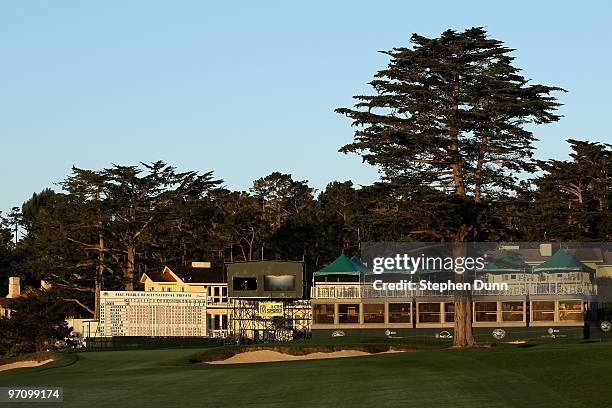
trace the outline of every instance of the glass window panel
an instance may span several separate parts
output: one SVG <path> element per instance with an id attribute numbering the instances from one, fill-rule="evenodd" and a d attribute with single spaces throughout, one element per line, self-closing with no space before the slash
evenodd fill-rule
<path id="1" fill-rule="evenodd" d="M 334 324 L 334 304 L 314 304 L 314 323 L 321 324 Z"/>
<path id="2" fill-rule="evenodd" d="M 364 323 L 384 323 L 384 304 L 363 304 L 364 312 Z"/>
<path id="3" fill-rule="evenodd" d="M 359 323 L 359 304 L 339 304 L 338 307 L 339 323 Z"/>
<path id="4" fill-rule="evenodd" d="M 388 307 L 389 309 L 389 323 L 411 323 L 411 305 L 408 303 L 389 303 Z"/>
<path id="5" fill-rule="evenodd" d="M 533 321 L 554 321 L 555 309 L 555 301 L 532 301 L 532 313 Z"/>
<path id="6" fill-rule="evenodd" d="M 454 303 L 445 303 L 444 305 L 445 317 L 445 323 L 454 322 L 455 311 L 455 307 Z"/>
<path id="7" fill-rule="evenodd" d="M 502 302 L 502 321 L 515 322 L 517 321 L 522 322 L 524 318 L 525 311 L 523 302 Z"/>
<path id="8" fill-rule="evenodd" d="M 564 321 L 579 321 L 583 320 L 582 301 L 575 301 L 559 301 L 559 320 Z"/>
<path id="9" fill-rule="evenodd" d="M 497 302 L 475 302 L 475 322 L 497 322 Z"/>
<path id="10" fill-rule="evenodd" d="M 418 303 L 417 308 L 418 308 L 419 322 L 422 323 L 441 323 L 440 303 Z"/>

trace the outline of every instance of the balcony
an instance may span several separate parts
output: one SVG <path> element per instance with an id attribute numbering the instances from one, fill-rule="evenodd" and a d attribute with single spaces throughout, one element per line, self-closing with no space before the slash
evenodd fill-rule
<path id="1" fill-rule="evenodd" d="M 311 299 L 369 299 L 392 298 L 406 298 L 434 296 L 447 296 L 452 293 L 432 290 L 377 290 L 369 283 L 320 283 L 311 288 Z M 596 285 L 590 283 L 572 282 L 513 282 L 508 284 L 508 290 L 486 290 L 472 291 L 472 295 L 499 296 L 558 295 L 571 295 L 590 296 L 598 294 Z"/>
<path id="2" fill-rule="evenodd" d="M 578 283 L 562 282 L 558 283 L 552 282 L 546 282 L 544 283 L 530 283 L 528 287 L 530 295 L 583 295 L 588 296 L 597 294 L 597 285 L 589 283 Z"/>
<path id="3" fill-rule="evenodd" d="M 340 283 L 334 284 L 323 283 L 311 288 L 311 299 L 365 299 L 388 298 L 408 298 L 413 297 L 415 291 L 403 290 L 375 290 L 371 284 L 344 284 Z"/>

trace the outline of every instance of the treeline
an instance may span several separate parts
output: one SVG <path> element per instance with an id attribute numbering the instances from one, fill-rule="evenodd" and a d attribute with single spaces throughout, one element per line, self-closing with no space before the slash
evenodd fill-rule
<path id="1" fill-rule="evenodd" d="M 276 172 L 255 181 L 249 191 L 232 191 L 222 186 L 212 173 L 179 172 L 173 167 L 161 162 L 131 166 L 114 166 L 97 171 L 72 168 L 72 174 L 60 183 L 62 191 L 45 190 L 35 194 L 9 217 L 2 217 L 0 260 L 3 284 L 9 275 L 20 275 L 31 283 L 42 279 L 67 289 L 93 309 L 93 295 L 99 288 L 133 290 L 141 273 L 168 264 L 187 264 L 193 260 L 211 260 L 216 263 L 262 259 L 281 259 L 304 260 L 309 270 L 317 269 L 341 253 L 357 254 L 362 241 L 447 241 L 463 212 L 470 211 L 478 226 L 476 240 L 529 241 L 543 240 L 564 241 L 603 241 L 611 239 L 612 146 L 603 144 L 570 140 L 573 153 L 568 161 L 549 160 L 538 163 L 543 175 L 524 183 L 517 194 L 487 196 L 475 210 L 454 196 L 425 189 L 415 190 L 398 182 L 380 182 L 367 186 L 356 186 L 350 181 L 330 183 L 319 193 L 305 181 L 294 180 L 291 175 Z M 13 240 L 15 228 L 25 234 L 17 243 Z"/>

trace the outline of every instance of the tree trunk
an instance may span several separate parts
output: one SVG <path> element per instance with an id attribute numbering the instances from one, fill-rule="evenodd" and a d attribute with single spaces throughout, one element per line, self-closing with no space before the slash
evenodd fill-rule
<path id="1" fill-rule="evenodd" d="M 127 264 L 124 275 L 124 279 L 125 281 L 124 286 L 124 290 L 129 291 L 134 291 L 134 282 L 135 260 L 136 251 L 134 243 L 130 243 L 127 247 Z"/>
<path id="2" fill-rule="evenodd" d="M 95 289 L 94 294 L 95 292 L 95 296 L 94 320 L 98 320 L 100 316 L 100 300 L 101 284 L 100 280 L 96 277 L 95 285 Z"/>
<path id="3" fill-rule="evenodd" d="M 475 345 L 472 329 L 472 323 L 471 294 L 467 291 L 462 291 L 455 294 L 455 303 L 454 301 L 455 309 L 454 336 L 454 347 L 459 348 L 469 348 Z"/>
<path id="4" fill-rule="evenodd" d="M 104 237 L 102 231 L 102 223 L 100 206 L 101 192 L 99 186 L 96 192 L 96 198 L 98 206 L 97 209 L 98 216 L 97 217 L 97 225 L 99 242 L 98 243 L 98 263 L 94 283 L 94 319 L 98 320 L 100 316 L 100 294 L 102 283 L 102 278 L 105 268 L 105 246 Z"/>
<path id="5" fill-rule="evenodd" d="M 469 348 L 475 345 L 472 328 L 472 299 L 470 291 L 463 290 L 455 292 L 455 298 L 454 302 L 455 308 L 454 337 L 454 347 L 459 348 Z M 461 242 L 456 242 L 452 244 L 453 246 L 453 258 L 466 257 L 466 251 L 465 244 Z M 455 274 L 455 281 L 458 283 L 465 283 L 467 271 L 462 274 Z"/>
<path id="6" fill-rule="evenodd" d="M 463 170 L 463 160 L 460 154 L 459 129 L 459 105 L 458 101 L 459 95 L 459 85 L 457 81 L 451 101 L 451 115 L 449 119 L 449 136 L 450 142 L 448 152 L 450 157 L 452 176 L 456 194 L 463 197 L 466 193 Z M 458 78 L 458 73 L 456 73 L 454 77 Z"/>
<path id="7" fill-rule="evenodd" d="M 450 122 L 450 141 L 449 152 L 451 160 L 451 167 L 456 196 L 466 197 L 466 192 L 464 179 L 462 158 L 460 152 L 458 124 L 459 120 L 458 97 L 459 93 L 457 84 L 453 97 L 452 105 L 452 116 Z M 464 348 L 473 347 L 474 341 L 472 330 L 471 305 L 471 296 L 469 292 L 465 291 L 461 291 L 455 293 L 455 299 L 454 346 L 458 348 Z M 466 226 L 462 225 L 453 244 L 453 258 L 465 257 L 465 246 L 461 243 L 464 241 L 466 233 Z M 465 273 L 463 274 L 455 274 L 455 281 L 459 283 L 465 282 Z"/>
<path id="8" fill-rule="evenodd" d="M 95 279 L 95 286 L 94 290 L 95 296 L 94 319 L 99 319 L 100 311 L 100 294 L 102 283 L 102 276 L 105 268 L 104 263 L 105 262 L 104 255 L 104 239 L 101 233 L 99 233 L 99 245 L 98 249 L 99 251 L 98 258 L 98 262 L 96 274 Z"/>
<path id="9" fill-rule="evenodd" d="M 474 199 L 475 203 L 481 203 L 482 187 L 482 174 L 484 167 L 486 147 L 488 146 L 488 137 L 485 133 L 482 137 L 481 144 L 480 144 L 475 175 L 475 180 L 474 195 Z"/>

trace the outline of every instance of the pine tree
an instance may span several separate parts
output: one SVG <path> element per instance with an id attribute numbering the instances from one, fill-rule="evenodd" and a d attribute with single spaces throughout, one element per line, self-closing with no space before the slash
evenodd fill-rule
<path id="1" fill-rule="evenodd" d="M 612 238 L 612 217 L 610 217 L 610 203 L 612 199 L 612 145 L 593 142 L 587 142 L 568 139 L 572 150 L 571 159 L 566 161 L 558 160 L 538 161 L 539 166 L 544 173 L 533 182 L 537 188 L 531 212 L 532 219 L 538 220 L 534 223 L 525 223 L 526 233 L 539 240 L 545 233 L 548 239 L 559 240 L 590 240 L 607 241 Z"/>
<path id="2" fill-rule="evenodd" d="M 375 95 L 357 95 L 354 108 L 340 108 L 335 111 L 349 117 L 357 128 L 353 142 L 341 148 L 341 152 L 354 152 L 363 156 L 364 161 L 380 167 L 385 178 L 394 181 L 399 180 L 415 188 L 425 186 L 453 196 L 453 206 L 462 208 L 458 214 L 465 214 L 464 218 L 454 220 L 454 227 L 446 238 L 457 243 L 479 236 L 474 209 L 491 193 L 501 189 L 511 189 L 516 181 L 516 172 L 535 170 L 531 158 L 535 136 L 524 126 L 530 123 L 548 123 L 560 119 L 555 112 L 559 104 L 551 93 L 561 88 L 530 83 L 513 64 L 512 50 L 499 41 L 488 37 L 485 29 L 478 27 L 459 32 L 449 29 L 436 38 L 429 38 L 415 34 L 411 37 L 412 48 L 397 48 L 382 52 L 391 58 L 388 67 L 378 72 L 370 83 Z M 473 343 L 469 299 L 459 297 L 456 303 L 455 342 L 456 347 L 470 347 Z"/>

